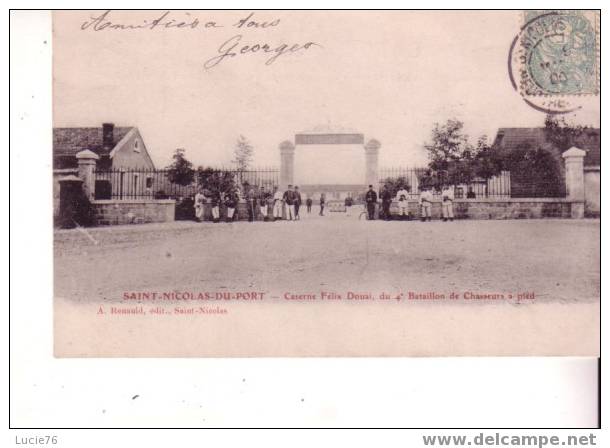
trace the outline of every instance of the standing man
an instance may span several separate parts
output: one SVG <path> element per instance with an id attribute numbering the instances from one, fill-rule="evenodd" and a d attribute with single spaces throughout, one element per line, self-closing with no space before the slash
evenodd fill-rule
<path id="1" fill-rule="evenodd" d="M 313 205 L 313 201 L 310 196 L 306 200 L 307 213 L 309 214 L 311 213 L 312 203 Z"/>
<path id="2" fill-rule="evenodd" d="M 302 202 L 302 198 L 298 186 L 295 186 L 294 194 L 294 198 L 295 202 L 294 201 L 295 218 L 296 220 L 300 220 L 299 210 Z"/>
<path id="3" fill-rule="evenodd" d="M 326 200 L 325 197 L 325 193 L 321 193 L 320 198 L 320 210 L 319 214 L 320 216 L 324 216 L 324 209 Z"/>
<path id="4" fill-rule="evenodd" d="M 202 222 L 203 221 L 204 209 L 204 197 L 203 192 L 201 188 L 198 188 L 197 192 L 194 198 L 195 217 L 198 222 Z"/>
<path id="5" fill-rule="evenodd" d="M 382 203 L 382 212 L 384 220 L 388 221 L 392 219 L 390 209 L 392 201 L 392 195 L 389 189 L 386 185 L 384 185 L 380 194 L 381 199 Z"/>
<path id="6" fill-rule="evenodd" d="M 217 190 L 215 190 L 211 192 L 211 201 L 213 222 L 218 224 L 220 217 L 220 212 L 219 208 L 221 200 L 220 192 Z"/>
<path id="7" fill-rule="evenodd" d="M 292 185 L 288 185 L 288 189 L 284 192 L 283 199 L 286 206 L 286 220 L 294 220 L 295 212 L 295 194 Z"/>
<path id="8" fill-rule="evenodd" d="M 454 217 L 453 205 L 454 201 L 454 188 L 449 185 L 445 185 L 442 190 L 442 213 L 443 221 L 445 222 L 448 220 L 453 221 Z"/>
<path id="9" fill-rule="evenodd" d="M 249 188 L 246 194 L 246 203 L 248 211 L 248 218 L 249 222 L 253 222 L 255 217 L 255 209 L 257 200 L 257 196 L 255 192 L 253 187 L 249 187 Z"/>
<path id="10" fill-rule="evenodd" d="M 273 191 L 275 191 L 273 197 L 273 220 L 276 221 L 282 218 L 283 199 L 283 195 L 276 186 Z"/>
<path id="11" fill-rule="evenodd" d="M 268 201 L 270 195 L 265 191 L 264 187 L 261 187 L 259 191 L 258 202 L 263 221 L 267 220 Z"/>
<path id="12" fill-rule="evenodd" d="M 425 222 L 426 220 L 431 221 L 431 210 L 433 197 L 430 187 L 421 187 L 420 200 L 419 200 L 421 208 L 421 221 Z"/>
<path id="13" fill-rule="evenodd" d="M 368 216 L 369 220 L 375 220 L 375 210 L 377 202 L 377 193 L 373 190 L 373 186 L 369 184 L 369 188 L 365 196 L 365 201 L 366 203 Z"/>
<path id="14" fill-rule="evenodd" d="M 403 187 L 397 193 L 396 198 L 398 202 L 399 212 L 399 219 L 404 220 L 408 218 L 408 197 L 409 193 L 407 189 Z"/>

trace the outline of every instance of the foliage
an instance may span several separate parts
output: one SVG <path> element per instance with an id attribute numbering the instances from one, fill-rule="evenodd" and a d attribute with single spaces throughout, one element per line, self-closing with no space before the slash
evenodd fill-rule
<path id="1" fill-rule="evenodd" d="M 468 143 L 468 137 L 463 132 L 463 122 L 450 119 L 443 125 L 435 124 L 432 133 L 432 142 L 424 144 L 429 156 L 430 161 L 429 166 L 433 171 L 448 171 L 451 164 L 463 158 L 464 153 L 471 150 L 470 146 Z"/>
<path id="2" fill-rule="evenodd" d="M 176 201 L 175 210 L 175 220 L 195 220 L 195 216 L 194 199 L 189 197 Z"/>
<path id="3" fill-rule="evenodd" d="M 235 193 L 238 189 L 237 182 L 236 184 L 234 173 L 227 171 L 219 170 L 211 168 L 204 168 L 200 166 L 197 168 L 196 177 L 198 186 L 204 190 L 204 194 L 208 196 L 214 193 Z"/>
<path id="4" fill-rule="evenodd" d="M 166 168 L 168 171 L 167 176 L 172 183 L 184 186 L 189 185 L 193 182 L 195 173 L 193 169 L 193 165 L 185 156 L 185 149 L 179 148 L 175 150 L 173 157 L 173 162 Z"/>
<path id="5" fill-rule="evenodd" d="M 411 186 L 408 180 L 405 176 L 401 176 L 394 178 L 386 178 L 383 182 L 384 185 L 389 191 L 392 196 L 396 196 L 397 192 L 402 189 L 404 189 L 411 193 Z"/>
<path id="6" fill-rule="evenodd" d="M 529 181 L 525 184 L 527 189 L 527 196 L 542 197 L 555 197 L 562 196 L 563 190 L 563 183 L 560 164 L 550 151 L 539 147 L 533 148 L 528 145 L 521 145 L 507 155 L 505 161 L 507 169 L 511 171 L 511 175 Z"/>
<path id="7" fill-rule="evenodd" d="M 481 136 L 477 141 L 476 146 L 472 146 L 469 142 L 468 136 L 463 133 L 463 122 L 456 120 L 449 120 L 443 125 L 435 124 L 431 138 L 431 142 L 424 145 L 427 150 L 430 161 L 429 167 L 432 171 L 420 179 L 420 185 L 434 188 L 438 188 L 445 184 L 468 184 L 476 177 L 487 179 L 499 174 L 503 168 L 502 158 L 497 148 L 489 145 L 486 136 Z"/>
<path id="8" fill-rule="evenodd" d="M 488 144 L 487 136 L 483 136 L 478 139 L 477 144 L 472 161 L 473 167 L 474 175 L 487 180 L 499 174 L 504 168 L 504 159 L 498 148 L 495 147 Z"/>
<path id="9" fill-rule="evenodd" d="M 562 152 L 574 146 L 578 147 L 581 138 L 585 137 L 588 132 L 591 128 L 586 126 L 576 125 L 571 125 L 566 121 L 565 117 L 557 118 L 551 115 L 547 115 L 544 128 L 546 140 Z"/>
<path id="10" fill-rule="evenodd" d="M 247 139 L 247 138 L 242 135 L 240 135 L 236 143 L 234 151 L 234 157 L 232 162 L 236 167 L 238 171 L 244 171 L 248 169 L 252 160 L 254 152 L 254 148 Z"/>

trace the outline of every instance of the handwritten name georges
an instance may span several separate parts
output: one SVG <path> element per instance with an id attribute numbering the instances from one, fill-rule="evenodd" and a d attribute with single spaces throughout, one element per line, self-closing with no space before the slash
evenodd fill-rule
<path id="1" fill-rule="evenodd" d="M 259 32 L 280 26 L 282 20 L 278 18 L 263 21 L 256 19 L 252 13 L 228 25 L 215 20 L 203 21 L 187 12 L 184 12 L 181 18 L 169 11 L 160 12 L 153 18 L 144 19 L 131 23 L 124 23 L 116 21 L 111 17 L 111 10 L 107 10 L 102 13 L 90 17 L 82 23 L 80 27 L 81 31 L 99 32 L 106 31 L 131 31 L 194 30 L 198 29 L 213 30 L 226 28 L 239 30 L 243 32 L 251 30 L 258 30 Z M 320 44 L 314 41 L 307 41 L 303 43 L 280 43 L 272 44 L 265 42 L 244 43 L 244 35 L 240 33 L 234 35 L 227 39 L 218 47 L 216 55 L 204 61 L 203 66 L 205 70 L 211 69 L 228 60 L 256 54 L 267 56 L 265 60 L 265 65 L 271 65 L 280 57 L 288 54 L 306 51 L 316 47 L 323 48 Z"/>

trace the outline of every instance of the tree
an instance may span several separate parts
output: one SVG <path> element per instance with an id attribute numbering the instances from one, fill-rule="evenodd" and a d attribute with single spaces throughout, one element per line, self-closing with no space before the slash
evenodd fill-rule
<path id="1" fill-rule="evenodd" d="M 424 144 L 430 160 L 429 168 L 437 173 L 438 182 L 455 184 L 466 183 L 470 182 L 474 175 L 473 163 L 474 157 L 474 150 L 468 141 L 468 136 L 463 133 L 463 122 L 453 119 L 449 119 L 443 126 L 436 123 L 432 132 L 432 142 Z"/>
<path id="2" fill-rule="evenodd" d="M 478 139 L 473 160 L 474 170 L 474 174 L 478 177 L 488 180 L 493 177 L 501 173 L 504 168 L 504 160 L 498 148 L 488 144 L 487 136 L 483 136 Z"/>
<path id="3" fill-rule="evenodd" d="M 579 146 L 582 139 L 586 137 L 590 128 L 587 126 L 569 124 L 564 117 L 557 118 L 551 115 L 547 115 L 544 129 L 546 140 L 561 152 L 563 152 L 569 149 L 573 146 Z"/>
<path id="4" fill-rule="evenodd" d="M 561 197 L 564 191 L 564 185 L 561 173 L 560 164 L 551 152 L 546 149 L 539 147 L 534 147 L 524 144 L 507 154 L 505 162 L 508 169 L 511 173 L 512 187 L 511 195 L 514 197 Z"/>
<path id="5" fill-rule="evenodd" d="M 451 163 L 461 159 L 465 151 L 470 151 L 471 149 L 468 143 L 468 138 L 463 132 L 463 122 L 454 119 L 450 119 L 443 125 L 435 124 L 432 133 L 432 142 L 424 144 L 430 160 L 429 167 L 436 171 L 447 171 Z"/>
<path id="6" fill-rule="evenodd" d="M 234 173 L 227 171 L 210 168 L 204 168 L 200 166 L 197 169 L 197 182 L 198 186 L 204 189 L 204 194 L 208 196 L 214 193 L 234 193 L 237 189 L 237 185 L 235 181 Z"/>
<path id="7" fill-rule="evenodd" d="M 185 149 L 181 148 L 177 148 L 172 156 L 173 162 L 167 168 L 167 177 L 172 183 L 184 186 L 189 185 L 194 181 L 194 175 L 193 164 L 185 158 Z"/>
<path id="8" fill-rule="evenodd" d="M 411 193 L 411 186 L 408 180 L 405 176 L 401 176 L 394 178 L 386 178 L 383 182 L 384 185 L 389 191 L 392 196 L 396 196 L 397 192 L 402 189 L 404 189 Z"/>
<path id="9" fill-rule="evenodd" d="M 240 135 L 236 143 L 236 146 L 234 150 L 234 157 L 232 162 L 236 167 L 239 172 L 247 170 L 250 166 L 254 153 L 254 149 L 247 139 L 247 138 L 242 135 Z"/>

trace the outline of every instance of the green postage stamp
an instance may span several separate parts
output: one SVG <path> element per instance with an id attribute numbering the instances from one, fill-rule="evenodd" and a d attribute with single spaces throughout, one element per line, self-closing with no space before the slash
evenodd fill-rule
<path id="1" fill-rule="evenodd" d="M 523 24 L 511 47 L 509 62 L 510 73 L 513 86 L 528 103 L 547 112 L 556 113 L 568 112 L 578 107 L 578 96 L 598 95 L 600 90 L 599 15 L 598 11 L 578 10 L 530 10 L 523 13 Z M 548 97 L 571 97 L 562 101 L 549 102 Z"/>

